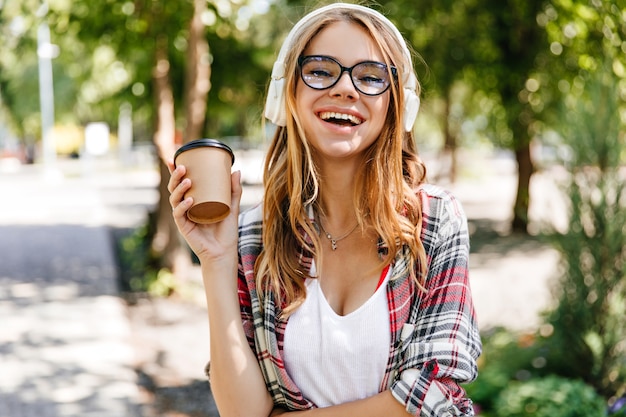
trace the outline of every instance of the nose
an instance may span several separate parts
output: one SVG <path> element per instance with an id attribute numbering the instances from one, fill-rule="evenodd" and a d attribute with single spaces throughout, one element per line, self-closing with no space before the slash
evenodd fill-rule
<path id="1" fill-rule="evenodd" d="M 351 78 L 350 72 L 346 69 L 344 69 L 335 85 L 330 89 L 330 94 L 333 96 L 339 96 L 351 99 L 354 99 L 358 97 L 358 92 L 355 87 Z"/>

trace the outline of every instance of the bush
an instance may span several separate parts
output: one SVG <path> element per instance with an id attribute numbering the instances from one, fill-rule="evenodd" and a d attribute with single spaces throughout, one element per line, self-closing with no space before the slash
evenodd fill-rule
<path id="1" fill-rule="evenodd" d="M 120 271 L 121 288 L 123 292 L 130 296 L 130 294 L 146 294 L 154 296 L 170 296 L 176 289 L 176 282 L 170 271 L 160 267 L 159 261 L 151 251 L 148 225 L 144 225 L 136 229 L 129 234 L 117 240 L 116 250 Z"/>
<path id="2" fill-rule="evenodd" d="M 499 396 L 500 392 L 510 385 L 511 381 L 524 381 L 538 375 L 545 362 L 541 349 L 536 343 L 536 337 L 532 334 L 521 334 L 499 327 L 488 330 L 481 335 L 483 343 L 483 350 L 478 364 L 479 372 L 477 380 L 465 386 L 468 395 L 482 410 L 491 410 L 495 399 Z"/>
<path id="3" fill-rule="evenodd" d="M 567 230 L 546 235 L 561 254 L 563 273 L 555 293 L 559 304 L 547 317 L 555 332 L 547 342 L 553 348 L 552 365 L 561 368 L 555 372 L 562 376 L 584 380 L 608 398 L 626 390 L 626 323 L 624 316 L 626 305 L 626 174 L 623 168 L 623 144 L 625 136 L 619 112 L 620 100 L 614 92 L 618 86 L 609 71 L 590 79 L 583 95 L 579 97 L 565 115 L 564 139 L 569 149 L 569 159 L 564 162 L 570 174 L 566 183 L 569 205 Z"/>
<path id="4" fill-rule="evenodd" d="M 500 394 L 495 404 L 495 409 L 498 416 L 507 417 L 604 417 L 606 413 L 606 407 L 604 399 L 590 386 L 576 380 L 570 380 L 554 376 L 549 376 L 541 379 L 534 379 L 524 382 L 513 383 Z"/>

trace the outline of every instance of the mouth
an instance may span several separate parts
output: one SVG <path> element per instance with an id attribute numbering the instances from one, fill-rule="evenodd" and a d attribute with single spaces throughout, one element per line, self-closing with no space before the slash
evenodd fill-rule
<path id="1" fill-rule="evenodd" d="M 350 114 L 334 112 L 322 112 L 318 115 L 324 121 L 343 126 L 356 126 L 361 124 L 365 121 L 358 117 Z"/>

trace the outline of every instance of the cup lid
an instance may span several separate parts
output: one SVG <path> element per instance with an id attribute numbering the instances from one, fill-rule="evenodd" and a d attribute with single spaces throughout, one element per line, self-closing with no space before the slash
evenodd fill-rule
<path id="1" fill-rule="evenodd" d="M 191 141 L 184 144 L 175 152 L 174 159 L 174 164 L 179 154 L 185 151 L 192 149 L 203 147 L 214 147 L 222 149 L 228 152 L 231 156 L 231 165 L 234 164 L 235 158 L 234 154 L 232 150 L 229 146 L 219 140 L 213 139 L 204 138 Z"/>

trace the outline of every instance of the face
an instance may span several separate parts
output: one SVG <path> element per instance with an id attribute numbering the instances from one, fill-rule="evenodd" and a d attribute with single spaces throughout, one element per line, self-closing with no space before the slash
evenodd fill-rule
<path id="1" fill-rule="evenodd" d="M 332 87 L 322 90 L 317 90 L 307 86 L 299 77 L 296 88 L 296 110 L 310 144 L 322 158 L 343 160 L 360 155 L 378 138 L 384 123 L 390 100 L 390 90 L 376 96 L 365 95 L 355 88 L 347 71 L 342 73 L 339 80 Z M 372 61 L 383 62 L 383 55 L 367 32 L 356 24 L 345 22 L 337 22 L 325 28 L 314 37 L 302 55 L 322 55 L 331 57 L 343 66 L 348 68 L 364 61 Z"/>

